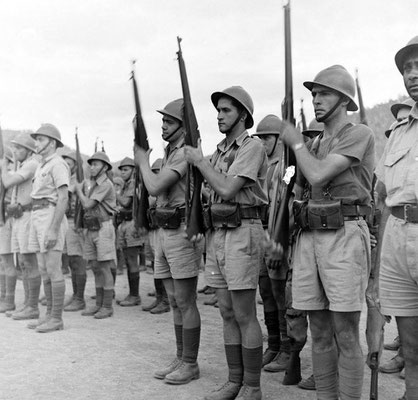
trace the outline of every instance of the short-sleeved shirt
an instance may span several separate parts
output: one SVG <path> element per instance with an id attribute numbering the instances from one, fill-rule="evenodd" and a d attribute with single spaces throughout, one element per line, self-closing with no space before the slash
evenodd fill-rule
<path id="1" fill-rule="evenodd" d="M 318 200 L 323 199 L 327 192 L 334 199 L 342 200 L 343 204 L 352 204 L 371 205 L 371 193 L 375 155 L 375 144 L 374 135 L 371 129 L 364 125 L 359 124 L 351 126 L 331 137 L 323 138 L 323 134 L 316 137 L 309 146 L 311 152 L 319 159 L 324 159 L 327 155 L 334 154 L 338 154 L 349 158 L 354 161 L 349 167 L 334 178 L 324 186 L 312 186 L 311 198 Z"/>
<path id="2" fill-rule="evenodd" d="M 24 205 L 31 203 L 32 180 L 39 164 L 39 160 L 35 156 L 31 156 L 22 162 L 16 172 L 23 180 L 20 184 L 16 185 L 13 189 L 12 202 L 15 202 Z"/>
<path id="3" fill-rule="evenodd" d="M 211 158 L 211 163 L 216 171 L 232 176 L 246 178 L 246 182 L 231 201 L 246 206 L 256 206 L 263 205 L 268 203 L 265 187 L 265 183 L 267 168 L 267 156 L 263 145 L 260 139 L 249 136 L 246 130 L 234 140 L 229 145 L 225 139 L 218 144 L 217 150 Z M 223 202 L 221 198 L 213 189 L 211 192 L 211 199 L 212 203 L 218 203 Z"/>
<path id="4" fill-rule="evenodd" d="M 63 186 L 69 186 L 70 178 L 70 171 L 69 167 L 62 157 L 55 153 L 40 162 L 35 173 L 33 181 L 31 196 L 32 199 L 46 199 L 56 204 L 58 200 L 58 191 L 57 189 Z"/>
<path id="5" fill-rule="evenodd" d="M 389 207 L 410 203 L 418 203 L 418 104 L 414 105 L 407 119 L 402 121 L 396 125 L 386 144 L 385 149 L 376 169 L 376 174 L 378 179 L 385 184 L 387 196 L 385 204 Z"/>
<path id="6" fill-rule="evenodd" d="M 124 182 L 124 184 L 120 194 L 121 197 L 126 200 L 130 197 L 131 201 L 135 193 L 135 180 L 131 177 L 128 181 Z M 127 208 L 121 205 L 123 204 L 118 204 L 119 208 L 124 211 L 132 211 L 132 200 Z"/>
<path id="7" fill-rule="evenodd" d="M 179 175 L 180 179 L 165 191 L 159 195 L 157 197 L 156 203 L 158 207 L 185 207 L 185 201 L 186 178 L 187 166 L 187 161 L 185 160 L 183 148 L 184 144 L 184 138 L 182 137 L 174 144 L 169 143 L 165 150 L 165 154 L 162 161 L 161 171 L 168 169 L 174 171 Z"/>
<path id="8" fill-rule="evenodd" d="M 88 188 L 87 197 L 93 200 L 97 200 L 97 205 L 92 209 L 87 210 L 86 213 L 87 214 L 103 217 L 101 218 L 105 220 L 109 219 L 109 216 L 114 214 L 116 209 L 116 195 L 114 187 L 112 183 L 109 179 L 106 174 L 102 174 L 95 180 L 90 180 L 90 187 Z"/>

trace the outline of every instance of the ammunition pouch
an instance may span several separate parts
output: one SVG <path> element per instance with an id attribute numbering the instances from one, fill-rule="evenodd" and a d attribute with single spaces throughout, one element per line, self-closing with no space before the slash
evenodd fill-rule
<path id="1" fill-rule="evenodd" d="M 328 199 L 316 200 L 309 199 L 307 206 L 307 215 L 309 228 L 313 230 L 335 230 L 340 228 L 344 226 L 344 216 L 342 208 L 342 200 L 332 200 Z"/>
<path id="2" fill-rule="evenodd" d="M 203 206 L 203 214 L 202 212 L 203 218 L 203 222 L 204 228 L 205 230 L 209 230 L 213 229 L 212 221 L 211 216 L 210 206 L 206 204 L 206 205 Z"/>
<path id="3" fill-rule="evenodd" d="M 297 226 L 301 229 L 304 230 L 308 230 L 309 228 L 308 215 L 307 210 L 308 204 L 308 200 L 294 200 L 293 203 L 293 207 L 294 221 Z"/>
<path id="4" fill-rule="evenodd" d="M 119 210 L 116 214 L 115 216 L 116 224 L 117 225 L 121 224 L 124 221 L 130 221 L 133 219 L 132 212 L 133 211 Z"/>
<path id="5" fill-rule="evenodd" d="M 84 215 L 83 220 L 83 227 L 90 231 L 98 231 L 100 230 L 102 226 L 102 222 L 99 217 L 91 215 Z"/>
<path id="6" fill-rule="evenodd" d="M 180 226 L 182 221 L 184 221 L 185 215 L 185 209 L 181 209 L 176 207 L 174 208 L 167 208 L 157 207 L 154 214 L 155 216 L 155 220 L 156 226 L 165 229 L 178 229 Z"/>
<path id="7" fill-rule="evenodd" d="M 268 205 L 264 205 L 260 207 L 260 218 L 264 229 L 265 227 L 265 230 L 268 226 L 269 213 L 269 209 Z"/>
<path id="8" fill-rule="evenodd" d="M 6 212 L 8 217 L 12 217 L 16 219 L 21 218 L 23 214 L 23 209 L 21 205 L 22 204 L 8 204 L 6 208 Z"/>
<path id="9" fill-rule="evenodd" d="M 241 222 L 240 203 L 215 203 L 210 206 L 211 221 L 213 228 L 236 228 L 241 226 Z"/>
<path id="10" fill-rule="evenodd" d="M 147 210 L 147 216 L 150 230 L 151 229 L 157 229 L 158 227 L 155 215 L 156 207 L 152 207 Z"/>

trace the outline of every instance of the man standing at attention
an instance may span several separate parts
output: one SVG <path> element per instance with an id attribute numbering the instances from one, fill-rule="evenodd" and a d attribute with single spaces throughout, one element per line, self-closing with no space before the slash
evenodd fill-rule
<path id="1" fill-rule="evenodd" d="M 247 400 L 261 400 L 260 379 L 263 355 L 261 330 L 256 314 L 256 291 L 264 252 L 262 248 L 263 228 L 261 221 L 261 208 L 267 204 L 267 195 L 263 189 L 266 177 L 267 165 L 267 156 L 263 145 L 259 139 L 249 137 L 247 130 L 253 126 L 253 101 L 247 92 L 240 86 L 233 86 L 222 91 L 213 93 L 211 99 L 218 113 L 217 117 L 219 129 L 226 137 L 218 146 L 210 161 L 204 158 L 201 148 L 185 147 L 186 160 L 198 168 L 211 188 L 210 201 L 210 211 L 213 228 L 207 232 L 207 260 L 205 269 L 207 285 L 216 288 L 220 311 L 223 319 L 224 343 L 229 372 L 228 380 L 222 387 L 204 398 L 208 400 L 234 399 Z"/>
<path id="2" fill-rule="evenodd" d="M 370 240 L 368 228 L 364 217 L 371 213 L 371 196 L 374 161 L 374 137 L 372 131 L 364 125 L 354 125 L 349 122 L 347 112 L 359 109 L 354 101 L 356 83 L 343 66 L 334 65 L 319 72 L 313 81 L 304 82 L 304 86 L 311 91 L 316 120 L 324 123 L 324 131 L 305 145 L 302 134 L 288 123 L 281 138 L 295 153 L 300 174 L 296 188 L 296 199 L 306 198 L 307 203 L 299 214 L 307 214 L 308 226 L 297 220 L 302 229 L 295 245 L 293 263 L 293 308 L 308 311 L 312 340 L 312 359 L 318 399 L 360 399 L 362 390 L 364 362 L 359 340 L 359 322 L 370 270 Z"/>

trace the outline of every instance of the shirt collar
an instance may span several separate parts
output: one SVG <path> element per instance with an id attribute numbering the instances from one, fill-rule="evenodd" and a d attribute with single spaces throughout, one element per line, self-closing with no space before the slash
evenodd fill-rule
<path id="1" fill-rule="evenodd" d="M 179 148 L 183 147 L 185 141 L 184 136 L 183 134 L 173 145 L 173 143 L 169 143 L 166 147 L 166 151 L 167 153 Z"/>
<path id="2" fill-rule="evenodd" d="M 239 147 L 243 144 L 244 140 L 249 136 L 247 131 L 245 129 L 243 132 L 228 145 L 227 142 L 226 138 L 221 141 L 217 146 L 220 151 L 224 152 L 231 148 L 234 144 L 235 142 L 238 147 Z"/>
<path id="3" fill-rule="evenodd" d="M 414 106 L 411 110 L 409 116 L 409 120 L 413 119 L 418 120 L 418 102 L 416 102 Z"/>
<path id="4" fill-rule="evenodd" d="M 42 159 L 42 166 L 43 166 L 53 159 L 54 158 L 59 156 L 55 153 L 54 153 L 44 159 Z"/>

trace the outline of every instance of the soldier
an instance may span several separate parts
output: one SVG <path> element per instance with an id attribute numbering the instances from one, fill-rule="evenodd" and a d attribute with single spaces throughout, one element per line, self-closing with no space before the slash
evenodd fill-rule
<path id="1" fill-rule="evenodd" d="M 359 341 L 359 322 L 370 270 L 370 235 L 365 218 L 371 211 L 371 197 L 374 156 L 374 135 L 368 127 L 349 123 L 347 111 L 356 111 L 359 107 L 354 103 L 355 87 L 354 80 L 342 66 L 335 65 L 319 72 L 313 81 L 304 82 L 304 86 L 311 90 L 316 120 L 324 123 L 324 131 L 306 146 L 300 132 L 288 124 L 282 135 L 283 142 L 295 152 L 300 173 L 296 198 L 308 197 L 295 217 L 302 229 L 295 245 L 293 257 L 293 308 L 308 311 L 312 341 L 312 361 L 318 398 L 361 399 L 364 365 L 363 356 Z"/>
<path id="2" fill-rule="evenodd" d="M 285 315 L 285 296 L 286 276 L 288 268 L 287 263 L 279 262 L 275 260 L 264 258 L 260 272 L 259 281 L 259 288 L 261 297 L 263 301 L 264 319 L 267 328 L 268 336 L 268 346 L 263 355 L 263 362 L 264 370 L 271 372 L 277 372 L 286 370 L 289 363 L 290 353 L 289 340 L 287 333 Z M 268 159 L 268 164 L 266 184 L 266 189 L 270 203 L 280 200 L 274 198 L 275 190 L 275 186 L 281 182 L 283 174 L 283 147 L 280 137 L 281 120 L 276 115 L 268 115 L 258 123 L 255 135 L 260 138 L 265 148 Z M 268 222 L 268 216 L 266 215 L 263 221 L 264 227 L 267 228 Z"/>
<path id="3" fill-rule="evenodd" d="M 247 130 L 253 126 L 253 101 L 247 92 L 240 86 L 233 86 L 220 92 L 212 93 L 211 100 L 218 113 L 217 119 L 220 132 L 225 134 L 225 139 L 219 143 L 210 161 L 204 158 L 201 148 L 185 147 L 186 160 L 198 168 L 211 188 L 210 203 L 210 211 L 213 228 L 207 235 L 207 258 L 205 272 L 207 285 L 216 288 L 220 312 L 223 319 L 225 352 L 229 370 L 228 381 L 219 389 L 204 398 L 209 400 L 222 399 L 261 399 L 260 378 L 263 358 L 261 329 L 256 314 L 256 290 L 259 278 L 259 272 L 263 257 L 261 242 L 263 235 L 263 227 L 261 221 L 261 208 L 267 204 L 267 197 L 263 188 L 266 177 L 267 159 L 264 147 L 259 139 L 249 137 Z"/>
<path id="4" fill-rule="evenodd" d="M 96 305 L 82 312 L 82 316 L 93 316 L 97 319 L 103 319 L 113 316 L 113 311 L 114 279 L 111 270 L 116 270 L 116 258 L 115 231 L 113 223 L 113 216 L 116 210 L 116 196 L 114 187 L 107 174 L 112 168 L 109 158 L 104 152 L 95 152 L 87 161 L 90 166 L 90 173 L 91 179 L 88 188 L 85 182 L 75 184 L 75 190 L 85 211 L 83 222 L 86 230 L 85 237 L 85 249 L 84 258 L 91 263 L 95 279 L 96 297 Z"/>
<path id="5" fill-rule="evenodd" d="M 33 180 L 31 196 L 32 200 L 32 210 L 30 226 L 28 251 L 36 253 L 39 268 L 43 282 L 47 305 L 46 315 L 33 324 L 28 324 L 29 329 L 36 327 L 37 332 L 45 333 L 63 329 L 64 325 L 62 319 L 65 291 L 65 282 L 61 267 L 61 259 L 65 241 L 65 235 L 67 228 L 67 221 L 65 215 L 65 211 L 67 207 L 70 172 L 67 164 L 56 152 L 57 148 L 62 147 L 61 134 L 53 124 L 43 124 L 36 132 L 30 135 L 34 138 L 37 152 L 42 158 L 38 166 Z"/>
<path id="6" fill-rule="evenodd" d="M 198 379 L 200 374 L 197 359 L 200 340 L 200 316 L 196 303 L 196 290 L 202 251 L 201 243 L 191 243 L 185 236 L 185 194 L 187 163 L 184 158 L 183 147 L 184 143 L 183 119 L 182 114 L 183 100 L 179 99 L 168 103 L 164 109 L 158 111 L 162 116 L 162 138 L 168 142 L 160 171 L 157 175 L 152 172 L 149 161 L 149 153 L 136 146 L 135 151 L 135 161 L 140 167 L 144 183 L 150 195 L 156 197 L 156 207 L 150 222 L 159 227 L 154 236 L 155 266 L 154 277 L 163 280 L 173 312 L 177 351 L 177 356 L 170 364 L 154 373 L 154 377 L 171 384 L 185 384 L 194 379 Z"/>
<path id="7" fill-rule="evenodd" d="M 395 63 L 403 77 L 405 87 L 410 97 L 415 103 L 407 118 L 397 125 L 390 136 L 376 170 L 378 181 L 377 190 L 381 199 L 385 201 L 382 221 L 387 219 L 382 243 L 379 287 L 380 291 L 381 311 L 384 315 L 395 315 L 402 346 L 405 364 L 406 392 L 403 399 L 418 400 L 418 358 L 417 354 L 418 340 L 416 333 L 418 329 L 418 301 L 416 252 L 418 241 L 418 209 L 417 174 L 418 98 L 418 35 L 404 47 L 395 54 Z"/>
<path id="8" fill-rule="evenodd" d="M 74 312 L 85 309 L 84 293 L 87 279 L 86 267 L 86 263 L 83 257 L 84 237 L 82 229 L 74 224 L 76 198 L 75 187 L 77 180 L 76 176 L 77 164 L 76 152 L 72 151 L 62 155 L 69 167 L 71 172 L 69 191 L 69 200 L 66 212 L 68 223 L 68 229 L 66 235 L 66 243 L 65 252 L 68 258 L 68 264 L 71 272 L 71 276 L 73 291 L 73 295 L 70 302 L 64 307 L 64 311 Z"/>
<path id="9" fill-rule="evenodd" d="M 118 209 L 116 216 L 116 222 L 118 231 L 117 235 L 118 247 L 122 249 L 122 254 L 125 260 L 127 267 L 127 272 L 129 288 L 129 294 L 125 299 L 119 302 L 119 306 L 135 306 L 141 304 L 141 299 L 139 295 L 140 269 L 138 261 L 140 247 L 144 247 L 144 241 L 137 232 L 134 225 L 132 210 L 133 202 L 133 197 L 135 194 L 135 182 L 133 174 L 135 166 L 134 160 L 126 156 L 121 162 L 118 168 L 121 172 L 121 176 L 124 182 L 121 191 L 116 193 L 116 197 Z"/>
<path id="10" fill-rule="evenodd" d="M 0 313 L 10 312 L 15 310 L 15 292 L 17 277 L 17 270 L 14 261 L 11 243 L 12 229 L 12 219 L 8 217 L 7 212 L 5 212 L 5 222 L 4 226 L 0 226 L 0 309 Z M 5 149 L 4 159 L 1 165 L 1 171 L 2 179 L 3 181 L 3 176 L 13 169 L 14 160 L 13 159 L 13 154 L 10 148 Z M 10 204 L 12 191 L 10 188 L 4 195 L 4 210 L 7 210 L 7 206 Z"/>
<path id="11" fill-rule="evenodd" d="M 37 263 L 36 254 L 28 252 L 28 235 L 30 224 L 30 220 L 32 205 L 32 200 L 30 196 L 32 185 L 32 179 L 39 163 L 34 156 L 35 150 L 35 143 L 29 134 L 22 133 L 11 141 L 15 156 L 15 161 L 19 163 L 19 167 L 14 171 L 7 172 L 3 167 L 2 179 L 4 186 L 13 190 L 12 193 L 11 203 L 8 207 L 7 212 L 9 218 L 13 219 L 12 230 L 12 252 L 17 254 L 18 260 L 22 270 L 22 279 L 25 292 L 25 302 L 22 309 L 17 311 L 12 314 L 12 318 L 16 320 L 37 319 L 39 315 L 38 301 L 41 283 L 41 278 Z"/>

